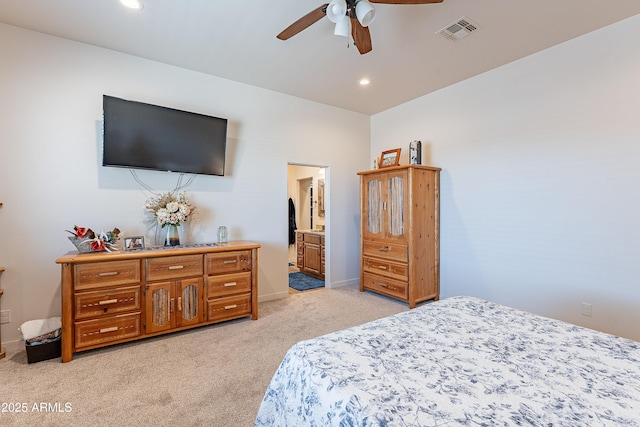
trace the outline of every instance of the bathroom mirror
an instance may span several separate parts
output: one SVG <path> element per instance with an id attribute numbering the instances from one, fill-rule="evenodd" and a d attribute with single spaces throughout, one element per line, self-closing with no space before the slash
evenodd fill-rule
<path id="1" fill-rule="evenodd" d="M 320 217 L 324 217 L 325 215 L 325 181 L 324 179 L 320 179 L 319 181 L 318 179 L 318 196 L 317 194 L 318 200 L 317 199 L 318 206 L 318 216 Z"/>

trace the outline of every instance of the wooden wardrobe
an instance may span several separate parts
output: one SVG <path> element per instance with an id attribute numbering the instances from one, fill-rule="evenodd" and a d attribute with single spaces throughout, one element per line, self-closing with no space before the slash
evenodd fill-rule
<path id="1" fill-rule="evenodd" d="M 361 190 L 361 256 L 360 291 L 371 290 L 407 302 L 410 308 L 414 308 L 418 302 L 439 299 L 439 180 L 440 168 L 417 165 L 405 165 L 360 172 Z"/>

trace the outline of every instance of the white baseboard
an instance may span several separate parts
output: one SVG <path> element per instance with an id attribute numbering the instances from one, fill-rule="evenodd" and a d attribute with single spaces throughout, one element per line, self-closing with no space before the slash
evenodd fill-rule
<path id="1" fill-rule="evenodd" d="M 258 298 L 258 302 L 262 302 L 280 299 L 288 297 L 289 293 L 288 290 L 285 292 L 279 292 L 266 295 L 260 295 Z"/>
<path id="2" fill-rule="evenodd" d="M 343 281 L 328 283 L 325 286 L 328 288 L 336 288 L 353 285 L 358 285 L 360 282 L 359 278 L 357 279 L 351 279 Z"/>
<path id="3" fill-rule="evenodd" d="M 2 343 L 2 347 L 7 355 L 16 351 L 23 350 L 25 349 L 25 344 L 24 340 L 14 340 L 16 341 L 12 341 L 4 342 Z"/>

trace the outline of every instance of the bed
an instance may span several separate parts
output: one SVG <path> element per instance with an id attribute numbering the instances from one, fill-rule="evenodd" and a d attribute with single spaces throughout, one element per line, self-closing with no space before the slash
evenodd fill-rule
<path id="1" fill-rule="evenodd" d="M 452 297 L 362 325 L 298 343 L 289 349 L 266 391 L 255 422 L 256 426 L 512 426 L 640 426 L 640 343 L 525 312 L 473 297 Z"/>

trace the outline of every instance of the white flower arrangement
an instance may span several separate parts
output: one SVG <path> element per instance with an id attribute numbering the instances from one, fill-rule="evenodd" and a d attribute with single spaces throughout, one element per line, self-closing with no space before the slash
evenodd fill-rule
<path id="1" fill-rule="evenodd" d="M 195 207 L 189 201 L 184 192 L 176 193 L 172 192 L 157 194 L 149 198 L 146 203 L 145 209 L 149 212 L 153 214 L 158 224 L 162 227 L 170 225 L 180 226 L 182 222 L 187 221 L 190 215 L 195 211 Z"/>

